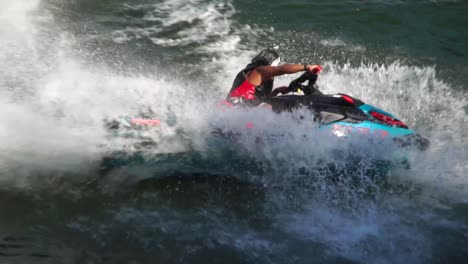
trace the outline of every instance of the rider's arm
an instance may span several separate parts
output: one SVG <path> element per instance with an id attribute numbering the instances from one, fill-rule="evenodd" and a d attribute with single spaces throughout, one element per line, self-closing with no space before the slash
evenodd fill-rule
<path id="1" fill-rule="evenodd" d="M 317 65 L 288 64 L 284 64 L 279 66 L 267 66 L 259 67 L 253 70 L 247 74 L 246 78 L 251 84 L 256 86 L 260 85 L 264 82 L 276 76 L 295 73 L 306 70 L 312 72 L 318 67 L 321 67 Z"/>

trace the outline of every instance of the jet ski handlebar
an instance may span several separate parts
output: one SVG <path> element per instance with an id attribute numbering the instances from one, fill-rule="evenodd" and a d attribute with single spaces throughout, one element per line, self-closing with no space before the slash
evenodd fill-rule
<path id="1" fill-rule="evenodd" d="M 305 72 L 298 78 L 294 80 L 290 83 L 288 87 L 290 92 L 297 92 L 299 89 L 303 91 L 305 96 L 306 95 L 323 95 L 318 89 L 318 85 L 316 85 L 316 82 L 318 78 L 318 74 L 313 73 L 309 72 Z M 308 81 L 308 85 L 304 85 L 305 81 Z"/>

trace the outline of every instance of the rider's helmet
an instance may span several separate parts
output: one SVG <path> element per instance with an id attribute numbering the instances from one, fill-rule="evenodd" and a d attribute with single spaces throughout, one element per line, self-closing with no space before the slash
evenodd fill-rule
<path id="1" fill-rule="evenodd" d="M 278 53 L 273 49 L 264 49 L 252 59 L 252 64 L 256 65 L 257 66 L 278 66 L 280 62 L 280 57 Z"/>

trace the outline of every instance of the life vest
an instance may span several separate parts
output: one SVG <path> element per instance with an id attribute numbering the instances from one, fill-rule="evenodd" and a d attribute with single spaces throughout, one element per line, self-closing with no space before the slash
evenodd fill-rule
<path id="1" fill-rule="evenodd" d="M 257 67 L 259 67 L 253 64 L 248 64 L 243 70 L 239 72 L 234 80 L 232 87 L 228 95 L 226 100 L 233 102 L 241 102 L 246 100 L 252 102 L 261 103 L 264 97 L 271 93 L 273 86 L 273 79 L 269 80 L 258 86 L 255 86 L 249 82 L 245 77 L 248 73 Z"/>

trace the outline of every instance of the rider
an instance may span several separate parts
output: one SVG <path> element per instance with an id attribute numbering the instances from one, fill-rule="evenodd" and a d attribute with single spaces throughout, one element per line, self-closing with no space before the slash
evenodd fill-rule
<path id="1" fill-rule="evenodd" d="M 251 106 L 257 106 L 261 104 L 265 98 L 277 95 L 279 92 L 284 93 L 290 92 L 288 87 L 280 87 L 272 91 L 273 85 L 273 78 L 280 75 L 296 73 L 302 71 L 308 71 L 312 73 L 316 73 L 321 70 L 321 66 L 317 65 L 297 64 L 284 64 L 279 67 L 280 57 L 276 51 L 272 49 L 265 49 L 253 58 L 251 63 L 247 65 L 244 69 L 237 74 L 226 100 L 231 103 L 236 104 L 243 104 Z"/>

